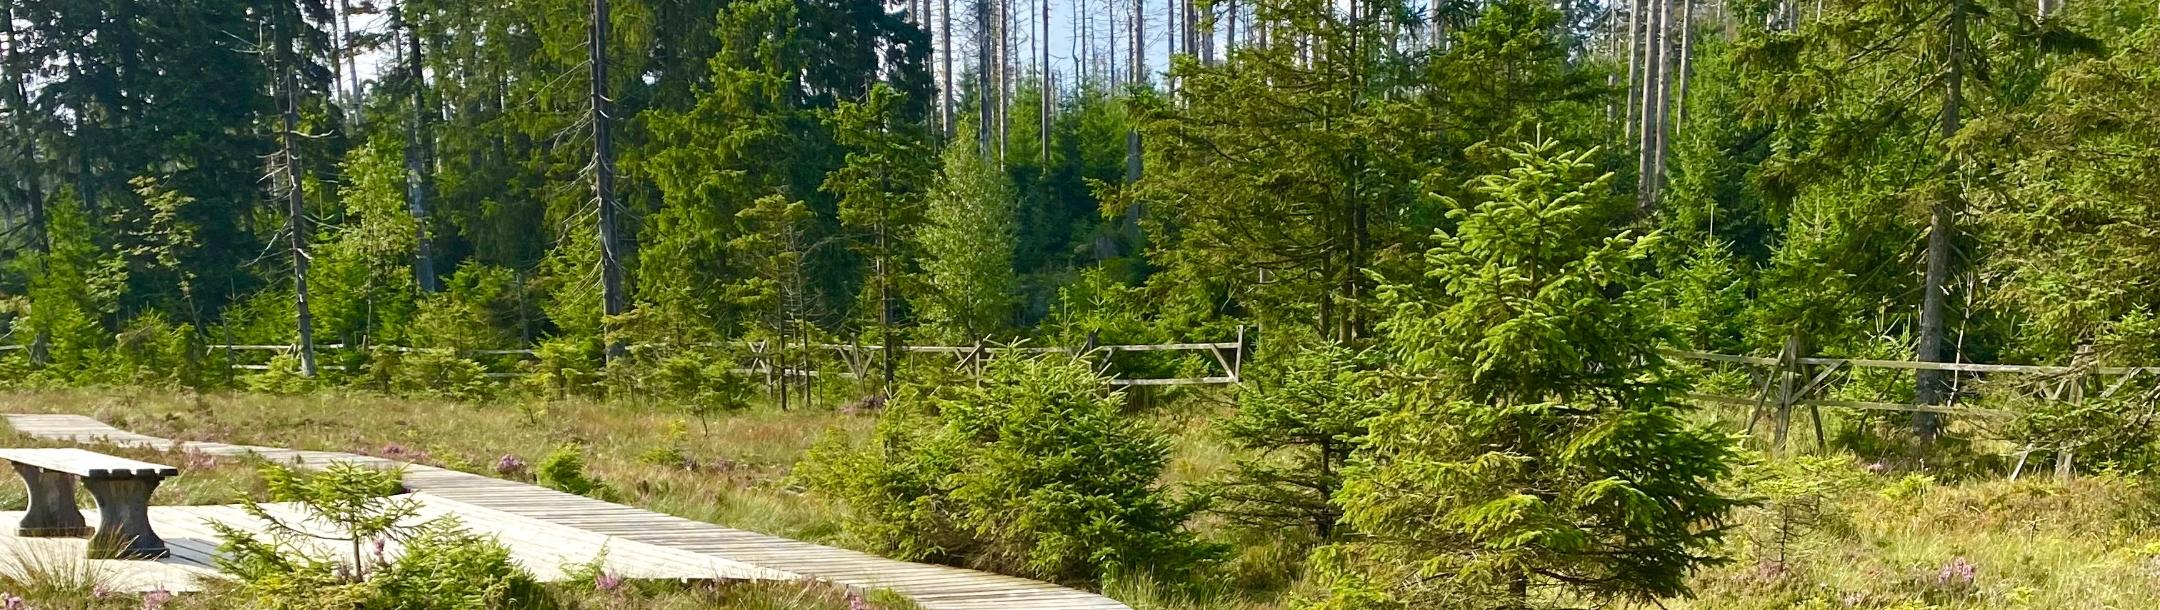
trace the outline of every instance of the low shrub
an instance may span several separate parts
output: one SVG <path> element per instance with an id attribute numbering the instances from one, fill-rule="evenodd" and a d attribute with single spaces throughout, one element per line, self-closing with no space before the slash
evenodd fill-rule
<path id="1" fill-rule="evenodd" d="M 602 483 L 589 477 L 585 471 L 583 449 L 580 445 L 566 443 L 560 446 L 541 461 L 536 470 L 537 480 L 540 485 L 563 492 L 594 497 L 605 497 L 606 488 Z"/>
<path id="2" fill-rule="evenodd" d="M 429 396 L 461 401 L 476 401 L 490 396 L 494 389 L 487 376 L 487 371 L 480 363 L 459 356 L 448 350 L 421 350 L 403 354 L 390 379 L 390 386 L 395 393 L 405 396 Z"/>
<path id="3" fill-rule="evenodd" d="M 1063 356 L 993 360 L 980 385 L 904 388 L 889 408 L 871 446 L 857 450 L 836 439 L 816 448 L 803 467 L 805 481 L 814 489 L 845 500 L 855 510 L 845 524 L 847 531 L 882 551 L 906 560 L 926 559 L 1068 583 L 1093 584 L 1114 570 L 1151 570 L 1170 580 L 1211 561 L 1217 553 L 1180 527 L 1196 507 L 1173 498 L 1158 484 L 1168 459 L 1165 434 L 1122 412 L 1123 396 L 1105 390 L 1105 382 L 1084 362 Z"/>

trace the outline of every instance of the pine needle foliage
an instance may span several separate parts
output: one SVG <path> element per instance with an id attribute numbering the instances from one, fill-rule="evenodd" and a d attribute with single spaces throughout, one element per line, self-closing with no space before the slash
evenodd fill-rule
<path id="1" fill-rule="evenodd" d="M 1059 354 L 1041 357 L 993 360 L 981 385 L 905 388 L 889 406 L 872 446 L 856 451 L 836 438 L 815 449 L 802 470 L 811 488 L 845 500 L 853 510 L 846 530 L 881 552 L 902 559 L 936 561 L 1073 584 L 1093 584 L 1118 571 L 1155 571 L 1174 575 L 1200 566 L 1213 552 L 1180 527 L 1194 508 L 1170 496 L 1159 483 L 1170 456 L 1166 434 L 1123 412 L 1123 396 L 1109 391 L 1087 362 Z"/>
<path id="2" fill-rule="evenodd" d="M 1379 380 L 1361 353 L 1330 344 L 1299 349 L 1272 363 L 1254 367 L 1235 415 L 1223 424 L 1222 434 L 1229 443 L 1245 452 L 1230 474 L 1213 486 L 1213 511 L 1238 524 L 1269 531 L 1304 530 L 1318 540 L 1331 540 L 1340 533 L 1341 509 L 1333 496 L 1342 484 L 1342 470 L 1367 431 L 1365 421 L 1386 411 Z"/>
<path id="3" fill-rule="evenodd" d="M 1657 349 L 1666 334 L 1656 323 L 1657 296 L 1639 273 L 1658 236 L 1636 237 L 1609 229 L 1626 208 L 1590 161 L 1596 152 L 1566 152 L 1549 142 L 1506 150 L 1515 167 L 1473 182 L 1471 202 L 1445 201 L 1458 228 L 1436 233 L 1419 282 L 1385 285 L 1381 296 L 1392 315 L 1381 325 L 1406 380 L 1394 390 L 1401 405 L 1370 421 L 1371 434 L 1338 494 L 1346 523 L 1365 535 L 1321 554 L 1322 571 L 1333 580 L 1320 608 L 1557 608 L 1619 600 L 1642 602 L 1686 594 L 1689 571 L 1712 561 L 1731 509 L 1742 502 L 1720 490 L 1735 458 L 1732 439 L 1689 423 Z"/>

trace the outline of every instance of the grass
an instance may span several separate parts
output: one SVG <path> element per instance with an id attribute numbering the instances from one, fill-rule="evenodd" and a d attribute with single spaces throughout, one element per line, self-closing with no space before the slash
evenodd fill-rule
<path id="1" fill-rule="evenodd" d="M 0 411 L 87 414 L 126 429 L 160 436 L 375 454 L 490 474 L 497 459 L 510 454 L 532 463 L 566 441 L 584 445 L 591 474 L 611 486 L 618 501 L 665 513 L 807 541 L 860 547 L 839 529 L 844 508 L 789 487 L 792 463 L 828 433 L 866 439 L 875 419 L 821 409 L 784 412 L 762 408 L 712 419 L 709 430 L 662 405 L 625 406 L 583 401 L 470 404 L 332 392 L 300 396 L 225 394 L 190 397 L 154 390 L 58 390 L 0 393 Z M 1791 608 L 1917 610 L 2160 608 L 2160 495 L 2127 477 L 2093 476 L 2067 481 L 1986 479 L 1940 484 L 1861 472 L 1864 484 L 1829 503 L 1844 525 L 1809 534 L 1784 568 L 1769 568 L 1755 533 L 1775 521 L 1768 509 L 1744 511 L 1725 551 L 1734 561 L 1701 571 L 1691 582 L 1696 598 L 1660 600 L 1662 608 L 1762 610 Z M 1205 514 L 1191 526 L 1231 549 L 1222 574 L 1196 586 L 1156 582 L 1142 574 L 1107 578 L 1103 592 L 1143 610 L 1282 610 L 1293 606 L 1303 548 L 1281 533 L 1238 531 Z M 845 596 L 827 589 L 768 583 L 705 589 L 643 584 L 635 595 L 566 590 L 584 608 L 845 608 Z M 1240 458 L 1212 432 L 1227 407 L 1191 401 L 1150 411 L 1153 421 L 1175 434 L 1166 482 L 1181 486 L 1214 478 Z M 222 501 L 252 478 L 246 465 L 234 463 L 193 470 L 173 482 L 204 478 L 201 490 L 173 489 L 176 500 Z M 152 461 L 186 459 L 152 454 L 128 454 Z M 686 460 L 640 459 L 651 454 L 677 454 Z"/>
<path id="2" fill-rule="evenodd" d="M 155 390 L 67 390 L 0 393 L 0 409 L 18 412 L 86 414 L 131 431 L 162 437 L 368 454 L 492 475 L 499 459 L 512 455 L 532 465 L 565 442 L 585 447 L 589 474 L 616 490 L 615 500 L 663 513 L 813 542 L 839 543 L 837 507 L 790 489 L 786 481 L 796 457 L 827 432 L 854 435 L 868 433 L 872 419 L 823 411 L 754 410 L 712 420 L 709 429 L 662 408 L 612 406 L 577 399 L 522 407 L 506 403 L 472 404 L 326 391 L 302 396 L 275 396 L 239 393 L 189 397 Z M 658 447 L 675 447 L 690 463 L 652 464 L 638 458 Z M 166 484 L 173 486 L 196 476 L 192 470 Z"/>
<path id="3" fill-rule="evenodd" d="M 1694 581 L 1699 599 L 1668 603 L 1666 607 L 1740 610 L 1797 608 L 1992 609 L 2131 609 L 2160 607 L 2160 532 L 2150 527 L 2154 498 L 2136 479 L 2106 475 L 2077 478 L 2068 482 L 1987 480 L 1936 487 L 1888 477 L 1839 499 L 1833 506 L 1850 526 L 1812 534 L 1787 568 L 1779 569 L 1766 561 L 1767 549 L 1741 541 L 1732 550 L 1736 562 L 1704 572 Z M 1766 509 L 1749 512 L 1742 528 L 1764 528 L 1772 518 Z"/>

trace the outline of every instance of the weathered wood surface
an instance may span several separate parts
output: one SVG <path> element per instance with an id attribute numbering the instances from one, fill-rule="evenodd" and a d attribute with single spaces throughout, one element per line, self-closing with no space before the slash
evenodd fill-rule
<path id="1" fill-rule="evenodd" d="M 848 587 L 890 590 L 912 600 L 927 610 L 1130 610 L 1126 605 L 1096 594 L 1032 580 L 958 568 L 905 562 L 695 521 L 501 479 L 426 466 L 406 465 L 404 484 L 413 491 L 499 513 L 502 519 L 516 518 L 648 545 L 659 550 L 676 551 Z M 202 442 L 181 442 L 124 431 L 80 415 L 6 415 L 16 432 L 46 439 L 106 443 L 218 455 L 256 454 L 270 460 L 318 469 L 336 461 L 384 467 L 401 465 L 391 460 L 353 454 Z"/>
<path id="2" fill-rule="evenodd" d="M 46 470 L 57 471 L 84 477 L 98 478 L 109 477 L 175 477 L 180 473 L 176 467 L 139 461 L 76 448 L 17 448 L 13 449 L 0 449 L 0 460 L 35 466 Z"/>
<path id="3" fill-rule="evenodd" d="M 511 559 L 545 582 L 569 579 L 573 568 L 598 562 L 606 573 L 627 578 L 675 580 L 755 579 L 792 580 L 799 576 L 691 552 L 661 547 L 506 513 L 424 493 L 409 494 L 419 512 L 404 525 L 417 526 L 442 518 L 454 518 L 470 530 L 495 537 L 510 551 Z M 65 574 L 92 574 L 110 590 L 132 592 L 199 590 L 202 579 L 217 578 L 218 537 L 213 523 L 268 537 L 269 526 L 236 505 L 150 507 L 149 519 L 163 534 L 172 554 L 153 560 L 84 560 L 87 540 L 80 538 L 24 538 L 0 532 L 0 573 L 34 578 L 57 569 Z M 285 524 L 317 536 L 334 537 L 341 533 L 309 520 L 292 504 L 265 504 L 267 511 Z M 341 542 L 297 536 L 288 541 L 308 554 L 350 565 L 350 547 Z M 396 558 L 404 551 L 396 541 L 386 541 L 383 557 Z M 372 547 L 363 549 L 363 561 L 374 562 Z M 21 512 L 0 512 L 0 520 L 20 517 Z M 90 511 L 84 518 L 95 524 L 100 516 Z"/>

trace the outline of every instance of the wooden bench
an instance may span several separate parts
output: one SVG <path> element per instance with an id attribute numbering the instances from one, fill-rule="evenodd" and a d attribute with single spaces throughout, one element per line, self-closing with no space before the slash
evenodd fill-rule
<path id="1" fill-rule="evenodd" d="M 90 537 L 89 557 L 109 559 L 137 559 L 160 558 L 170 554 L 163 540 L 152 530 L 148 515 L 149 498 L 163 479 L 179 475 L 178 468 L 111 456 L 87 450 L 68 448 L 28 448 L 20 449 L 0 449 L 0 460 L 11 462 L 27 484 L 29 505 L 17 531 L 21 537 Z M 74 503 L 75 488 L 78 478 L 96 500 L 100 513 L 99 526 L 92 532 Z"/>

